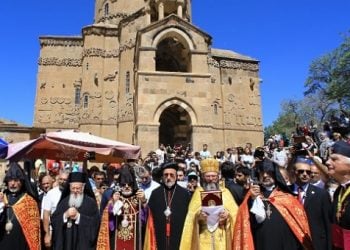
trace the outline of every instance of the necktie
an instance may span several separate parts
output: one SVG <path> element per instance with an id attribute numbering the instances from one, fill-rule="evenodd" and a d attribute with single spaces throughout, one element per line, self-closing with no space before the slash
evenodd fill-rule
<path id="1" fill-rule="evenodd" d="M 303 188 L 300 186 L 298 186 L 298 199 L 301 204 L 303 204 Z"/>

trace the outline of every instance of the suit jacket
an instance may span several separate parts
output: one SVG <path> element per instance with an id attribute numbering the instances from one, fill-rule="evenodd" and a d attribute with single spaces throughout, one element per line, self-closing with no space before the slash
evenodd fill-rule
<path id="1" fill-rule="evenodd" d="M 225 178 L 225 186 L 231 193 L 238 206 L 243 202 L 244 198 L 246 193 L 243 187 L 238 184 L 233 182 L 233 180 L 226 180 Z"/>
<path id="2" fill-rule="evenodd" d="M 331 201 L 328 192 L 309 183 L 304 199 L 304 208 L 306 212 L 311 232 L 312 239 L 313 245 L 315 250 L 332 250 L 331 231 Z"/>

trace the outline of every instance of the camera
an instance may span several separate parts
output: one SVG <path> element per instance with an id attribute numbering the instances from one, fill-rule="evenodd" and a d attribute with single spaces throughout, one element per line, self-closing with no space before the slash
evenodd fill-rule
<path id="1" fill-rule="evenodd" d="M 93 151 L 91 151 L 87 153 L 87 160 L 95 160 L 96 158 L 96 153 Z"/>

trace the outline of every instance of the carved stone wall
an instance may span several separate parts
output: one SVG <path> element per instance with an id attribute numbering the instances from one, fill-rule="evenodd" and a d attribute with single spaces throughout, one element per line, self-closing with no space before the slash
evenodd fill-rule
<path id="1" fill-rule="evenodd" d="M 40 37 L 41 50 L 38 62 L 38 74 L 35 109 L 34 125 L 44 129 L 70 128 L 87 129 L 109 138 L 142 145 L 143 153 L 154 149 L 158 144 L 159 118 L 168 105 L 176 104 L 178 108 L 186 110 L 189 129 L 179 122 L 176 127 L 181 135 L 185 131 L 192 131 L 193 148 L 200 149 L 202 143 L 208 143 L 213 151 L 250 141 L 257 145 L 262 143 L 261 99 L 260 92 L 259 65 L 258 61 L 238 53 L 211 48 L 211 37 L 187 21 L 190 16 L 190 1 L 187 1 L 185 17 L 168 16 L 161 20 L 153 20 L 156 9 L 151 9 L 147 6 L 150 1 L 138 0 L 112 0 L 108 1 L 96 0 L 95 23 L 82 29 L 82 37 Z M 155 58 L 158 45 L 164 38 L 174 37 L 187 46 L 190 52 L 186 54 L 190 66 L 188 72 L 155 72 Z M 109 13 L 104 15 L 104 5 L 109 2 Z M 88 96 L 88 105 L 84 108 L 84 96 Z M 80 89 L 80 101 L 76 104 L 76 97 Z"/>

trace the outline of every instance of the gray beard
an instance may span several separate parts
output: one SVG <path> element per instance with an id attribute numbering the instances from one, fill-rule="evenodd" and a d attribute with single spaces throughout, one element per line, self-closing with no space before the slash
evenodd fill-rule
<path id="1" fill-rule="evenodd" d="M 218 183 L 203 183 L 203 189 L 206 191 L 217 191 L 219 190 L 219 186 Z"/>
<path id="2" fill-rule="evenodd" d="M 165 184 L 168 188 L 170 188 L 174 186 L 176 182 L 170 181 L 166 181 Z"/>
<path id="3" fill-rule="evenodd" d="M 77 194 L 79 195 L 70 194 L 69 196 L 69 200 L 68 203 L 69 207 L 73 207 L 78 208 L 80 207 L 83 201 L 84 195 L 85 194 Z"/>
<path id="4" fill-rule="evenodd" d="M 9 188 L 9 191 L 12 193 L 16 193 L 21 189 L 17 188 Z"/>
<path id="5" fill-rule="evenodd" d="M 121 191 L 121 193 L 124 197 L 128 197 L 132 195 L 133 194 L 132 190 L 129 190 L 125 191 Z"/>

